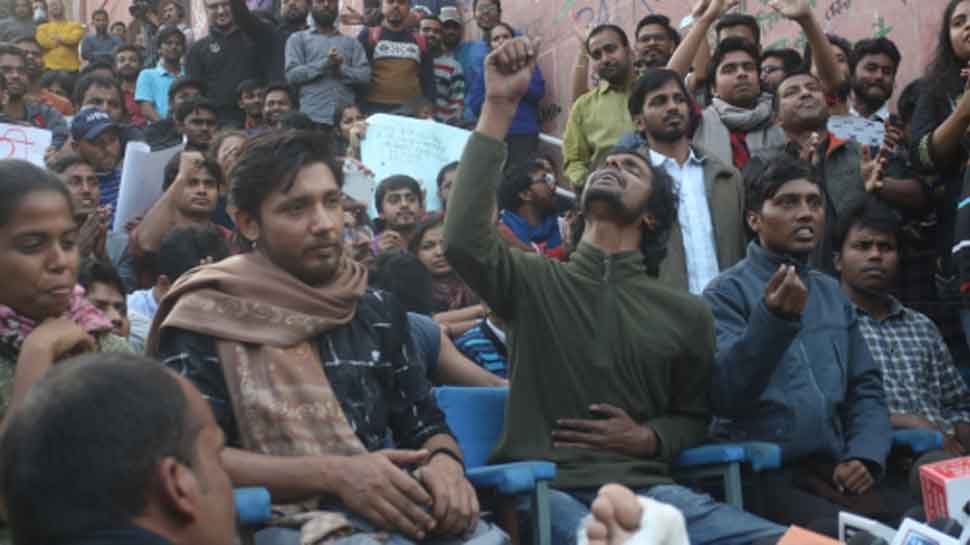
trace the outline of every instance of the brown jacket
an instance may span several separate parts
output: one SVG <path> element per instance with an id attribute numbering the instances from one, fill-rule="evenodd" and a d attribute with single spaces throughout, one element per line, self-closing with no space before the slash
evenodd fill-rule
<path id="1" fill-rule="evenodd" d="M 747 239 L 744 216 L 745 206 L 745 188 L 742 176 L 735 167 L 725 164 L 716 157 L 697 146 L 692 146 L 696 156 L 703 160 L 704 180 L 715 240 L 719 270 L 723 271 L 744 258 Z M 681 228 L 679 222 L 675 222 L 668 243 L 666 257 L 660 266 L 659 279 L 669 286 L 687 291 L 689 287 Z M 649 157 L 649 149 L 644 145 L 641 150 Z"/>

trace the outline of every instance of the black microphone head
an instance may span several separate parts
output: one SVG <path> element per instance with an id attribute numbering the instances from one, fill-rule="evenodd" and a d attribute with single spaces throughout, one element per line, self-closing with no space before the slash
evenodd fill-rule
<path id="1" fill-rule="evenodd" d="M 951 518 L 939 518 L 929 523 L 928 526 L 951 537 L 959 538 L 963 530 L 963 526 L 958 522 Z"/>
<path id="2" fill-rule="evenodd" d="M 876 536 L 866 531 L 861 530 L 852 535 L 852 536 L 846 543 L 846 545 L 890 545 L 886 540 Z"/>

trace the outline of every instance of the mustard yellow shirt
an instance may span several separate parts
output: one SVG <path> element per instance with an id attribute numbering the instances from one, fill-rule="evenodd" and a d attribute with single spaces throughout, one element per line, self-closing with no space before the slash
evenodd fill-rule
<path id="1" fill-rule="evenodd" d="M 629 85 L 623 88 L 612 87 L 605 79 L 598 86 L 579 97 L 574 103 L 565 129 L 563 149 L 565 174 L 575 186 L 582 186 L 592 166 L 596 165 L 611 148 L 617 143 L 621 136 L 635 129 L 627 107 L 630 89 Z"/>
<path id="2" fill-rule="evenodd" d="M 85 35 L 85 29 L 80 23 L 71 21 L 53 21 L 39 25 L 35 38 L 44 50 L 43 60 L 46 69 L 53 70 L 78 71 L 80 64 L 78 45 Z M 54 41 L 59 39 L 59 43 Z"/>

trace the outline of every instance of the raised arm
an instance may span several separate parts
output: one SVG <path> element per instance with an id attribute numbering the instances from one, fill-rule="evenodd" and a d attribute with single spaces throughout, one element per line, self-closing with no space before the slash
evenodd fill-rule
<path id="1" fill-rule="evenodd" d="M 235 24 L 246 33 L 250 34 L 257 30 L 258 22 L 257 18 L 251 12 L 245 0 L 230 0 L 230 8 Z"/>
<path id="2" fill-rule="evenodd" d="M 138 227 L 137 245 L 140 252 L 145 254 L 157 252 L 163 239 L 175 225 L 176 215 L 174 196 L 181 193 L 185 185 L 197 169 L 202 168 L 203 158 L 199 152 L 183 151 L 181 155 L 178 174 L 173 182 L 154 205 L 147 212 Z"/>
<path id="3" fill-rule="evenodd" d="M 445 225 L 446 255 L 449 262 L 471 288 L 477 293 L 503 318 L 510 319 L 514 308 L 515 283 L 519 281 L 515 257 L 498 236 L 493 216 L 496 205 L 496 189 L 500 180 L 507 153 L 503 142 L 520 101 L 527 91 L 535 64 L 537 51 L 529 38 L 519 37 L 505 43 L 486 57 L 484 65 L 485 99 L 476 129 L 465 148 L 449 203 Z"/>
<path id="4" fill-rule="evenodd" d="M 769 4 L 775 11 L 799 24 L 806 35 L 818 73 L 819 78 L 828 92 L 832 92 L 843 85 L 846 75 L 842 73 L 838 66 L 833 48 L 814 15 L 809 0 L 775 0 Z"/>
<path id="5" fill-rule="evenodd" d="M 690 68 L 701 47 L 706 41 L 711 26 L 728 10 L 737 5 L 738 0 L 700 0 L 695 6 L 692 14 L 695 18 L 695 22 L 686 36 L 677 48 L 668 63 L 667 68 L 676 71 L 683 77 L 687 76 Z"/>

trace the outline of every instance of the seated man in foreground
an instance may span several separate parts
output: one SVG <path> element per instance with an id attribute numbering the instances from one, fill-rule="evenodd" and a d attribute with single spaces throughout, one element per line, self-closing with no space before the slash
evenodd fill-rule
<path id="1" fill-rule="evenodd" d="M 749 244 L 746 258 L 714 279 L 703 292 L 716 320 L 717 356 L 711 397 L 718 420 L 715 430 L 730 439 L 768 441 L 781 445 L 783 468 L 762 473 L 764 516 L 783 524 L 798 524 L 832 535 L 837 531 L 838 511 L 846 510 L 893 523 L 914 501 L 880 484 L 891 442 L 891 429 L 878 366 L 873 361 L 854 312 L 835 279 L 806 265 L 825 229 L 825 193 L 810 163 L 780 154 L 749 185 L 747 200 L 747 223 L 758 238 Z"/>
<path id="2" fill-rule="evenodd" d="M 666 287 L 646 274 L 662 260 L 666 236 L 677 216 L 671 178 L 634 150 L 615 150 L 607 154 L 606 165 L 590 174 L 581 206 L 586 223 L 580 244 L 568 264 L 509 249 L 497 234 L 491 215 L 506 153 L 503 140 L 522 96 L 526 93 L 537 52 L 529 38 L 515 38 L 491 53 L 485 62 L 486 98 L 478 126 L 465 148 L 448 208 L 446 223 L 447 260 L 507 324 L 513 365 L 505 431 L 496 451 L 496 461 L 547 459 L 558 463 L 552 504 L 553 542 L 559 545 L 575 544 L 577 530 L 598 487 L 613 480 L 681 509 L 690 523 L 688 529 L 695 544 L 743 544 L 766 539 L 773 543 L 784 529 L 672 483 L 669 466 L 681 450 L 703 441 L 709 418 L 708 400 L 714 345 L 712 316 L 698 298 Z"/>
<path id="3" fill-rule="evenodd" d="M 154 362 L 137 356 L 118 354 L 93 354 L 56 365 L 32 389 L 20 406 L 10 412 L 0 448 L 2 493 L 6 519 L 15 545 L 31 545 L 41 543 L 119 545 L 230 545 L 235 543 L 234 510 L 232 487 L 221 460 L 224 436 L 195 386 Z"/>
<path id="4" fill-rule="evenodd" d="M 229 196 L 240 233 L 255 246 L 253 251 L 186 273 L 172 287 L 157 312 L 146 350 L 193 381 L 204 392 L 228 438 L 223 460 L 235 486 L 265 486 L 289 517 L 288 525 L 302 531 L 271 528 L 275 544 L 325 541 L 332 545 L 380 543 L 379 535 L 395 534 L 396 543 L 416 543 L 439 537 L 435 543 L 490 545 L 506 544 L 505 534 L 478 521 L 478 505 L 474 490 L 465 478 L 462 457 L 419 365 L 412 365 L 413 349 L 404 310 L 392 295 L 367 289 L 367 269 L 343 253 L 342 177 L 328 141 L 309 132 L 278 131 L 250 140 L 231 172 Z M 383 450 L 390 432 L 401 450 Z"/>
<path id="5" fill-rule="evenodd" d="M 856 310 L 862 334 L 874 359 L 881 369 L 891 425 L 896 428 L 924 428 L 944 433 L 943 449 L 951 456 L 964 456 L 970 448 L 970 392 L 961 375 L 938 328 L 926 315 L 903 305 L 890 293 L 896 282 L 902 232 L 902 216 L 872 194 L 850 201 L 836 232 L 834 265 L 841 277 L 842 288 Z"/>

